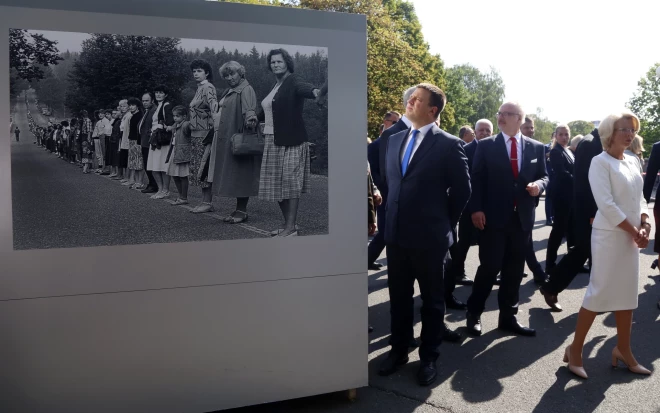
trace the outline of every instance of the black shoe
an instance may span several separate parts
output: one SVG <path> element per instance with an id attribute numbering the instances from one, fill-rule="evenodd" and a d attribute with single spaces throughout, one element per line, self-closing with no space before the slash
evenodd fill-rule
<path id="1" fill-rule="evenodd" d="M 451 298 L 446 300 L 446 307 L 451 309 L 466 310 L 468 306 L 464 303 L 460 301 L 454 296 L 452 294 Z"/>
<path id="2" fill-rule="evenodd" d="M 147 187 L 141 190 L 141 193 L 155 193 L 159 191 L 155 188 L 147 186 Z"/>
<path id="3" fill-rule="evenodd" d="M 419 347 L 419 344 L 417 340 L 413 337 L 410 341 L 408 347 L 411 348 L 415 348 Z"/>
<path id="4" fill-rule="evenodd" d="M 461 285 L 468 286 L 473 285 L 474 281 L 471 279 L 465 274 L 461 275 L 463 276 L 456 277 L 456 283 L 457 285 Z"/>
<path id="5" fill-rule="evenodd" d="M 382 265 L 374 262 L 374 263 L 369 264 L 368 267 L 369 270 L 380 270 L 382 267 Z"/>
<path id="6" fill-rule="evenodd" d="M 546 221 L 546 225 L 548 226 L 552 226 L 553 224 L 553 223 L 552 219 L 547 219 Z"/>
<path id="7" fill-rule="evenodd" d="M 419 385 L 424 386 L 428 386 L 436 380 L 437 376 L 437 372 L 436 363 L 434 362 L 420 361 L 419 369 L 417 375 L 417 380 Z"/>
<path id="8" fill-rule="evenodd" d="M 496 279 L 494 283 L 494 285 L 499 285 L 497 286 L 501 285 L 501 274 L 498 274 L 496 277 Z"/>
<path id="9" fill-rule="evenodd" d="M 542 272 L 534 274 L 534 282 L 539 285 L 542 285 L 547 281 L 548 277 L 545 273 Z"/>
<path id="10" fill-rule="evenodd" d="M 382 376 L 386 376 L 390 375 L 396 371 L 402 365 L 406 364 L 409 359 L 407 355 L 408 354 L 400 355 L 390 352 L 385 360 L 381 364 L 379 369 L 378 374 Z"/>
<path id="11" fill-rule="evenodd" d="M 527 336 L 531 337 L 536 335 L 536 331 L 530 328 L 522 326 L 514 317 L 509 321 L 500 321 L 498 325 L 498 329 L 502 330 L 523 336 Z"/>
<path id="12" fill-rule="evenodd" d="M 373 326 L 369 325 L 368 328 L 368 333 L 372 333 L 374 329 Z"/>
<path id="13" fill-rule="evenodd" d="M 467 313 L 466 318 L 467 329 L 469 334 L 475 336 L 480 336 L 482 333 L 482 328 L 480 318 L 474 316 L 469 313 Z"/>
<path id="14" fill-rule="evenodd" d="M 444 330 L 442 338 L 443 341 L 452 342 L 457 342 L 461 341 L 462 337 L 461 334 L 456 331 L 451 330 L 445 323 L 444 326 Z"/>
<path id="15" fill-rule="evenodd" d="M 526 278 L 530 275 L 528 273 L 524 272 L 523 273 L 523 278 Z"/>
<path id="16" fill-rule="evenodd" d="M 559 312 L 563 311 L 563 309 L 559 303 L 558 302 L 558 296 L 556 295 L 551 294 L 545 291 L 542 285 L 539 289 L 540 293 L 544 296 L 544 299 L 546 303 L 551 309 L 552 311 Z"/>

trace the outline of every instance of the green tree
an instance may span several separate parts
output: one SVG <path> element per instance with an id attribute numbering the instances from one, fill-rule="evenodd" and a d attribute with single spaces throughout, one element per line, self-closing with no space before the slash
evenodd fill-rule
<path id="1" fill-rule="evenodd" d="M 48 39 L 44 36 L 40 34 L 30 33 L 24 29 L 10 29 L 10 68 L 15 69 L 18 77 L 28 81 L 43 79 L 44 73 L 40 66 L 56 65 L 61 58 L 58 54 L 59 52 L 56 46 L 57 42 Z"/>
<path id="2" fill-rule="evenodd" d="M 577 120 L 568 123 L 567 126 L 569 126 L 571 132 L 571 136 L 582 135 L 586 135 L 592 132 L 595 126 L 592 122 L 581 120 Z"/>
<path id="3" fill-rule="evenodd" d="M 535 131 L 533 138 L 543 143 L 550 143 L 552 135 L 558 123 L 550 120 L 544 116 L 543 109 L 538 107 L 535 114 L 527 114 L 530 118 L 534 120 Z"/>
<path id="4" fill-rule="evenodd" d="M 633 96 L 627 104 L 627 107 L 640 118 L 641 128 L 639 133 L 644 139 L 644 146 L 647 153 L 650 153 L 651 146 L 656 142 L 660 141 L 660 82 L 656 76 L 656 71 L 660 64 L 656 62 L 638 82 L 638 89 L 634 92 Z"/>

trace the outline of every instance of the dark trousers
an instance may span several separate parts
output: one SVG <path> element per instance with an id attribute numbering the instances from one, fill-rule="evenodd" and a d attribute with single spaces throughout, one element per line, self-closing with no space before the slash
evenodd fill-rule
<path id="1" fill-rule="evenodd" d="M 421 361 L 435 361 L 439 355 L 439 348 L 444 330 L 445 303 L 444 298 L 444 268 L 447 255 L 447 251 L 443 252 L 437 248 L 423 249 L 413 249 L 405 248 L 395 245 L 386 245 L 388 261 L 388 286 L 390 298 L 391 332 L 391 338 L 392 352 L 396 354 L 406 354 L 410 342 L 413 337 L 414 313 L 414 281 L 418 281 L 422 303 L 421 314 L 422 328 L 419 352 Z"/>
<path id="2" fill-rule="evenodd" d="M 498 301 L 500 312 L 500 320 L 508 321 L 518 313 L 519 290 L 523 274 L 526 254 L 530 237 L 529 232 L 522 229 L 518 213 L 513 211 L 509 227 L 501 229 L 497 229 L 486 226 L 479 236 L 479 251 L 480 265 L 475 276 L 472 293 L 467 302 L 468 312 L 475 317 L 480 317 L 484 310 L 486 301 L 492 290 L 498 273 L 502 275 L 498 295 Z"/>
<path id="3" fill-rule="evenodd" d="M 143 168 L 146 172 L 147 178 L 148 176 L 148 187 L 155 188 L 153 189 L 158 189 L 157 184 L 153 175 L 152 171 L 147 170 L 147 165 L 148 157 L 150 152 L 150 148 L 148 147 L 146 148 L 142 147 L 141 150 L 142 150 L 142 154 Z"/>
<path id="4" fill-rule="evenodd" d="M 561 244 L 564 237 L 566 237 L 568 246 L 570 248 L 574 245 L 573 232 L 571 223 L 572 219 L 572 205 L 570 200 L 556 199 L 553 203 L 553 208 L 554 212 L 552 229 L 549 237 L 546 256 L 546 269 L 552 269 L 556 264 L 557 256 L 557 252 Z"/>
<path id="5" fill-rule="evenodd" d="M 581 225 L 581 227 L 576 229 L 583 236 L 576 237 L 575 244 L 560 261 L 549 273 L 549 278 L 543 288 L 548 294 L 557 295 L 567 288 L 575 277 L 582 269 L 587 259 L 589 259 L 591 254 L 591 244 L 590 240 L 592 227 L 587 222 L 586 225 Z"/>
<path id="6" fill-rule="evenodd" d="M 370 265 L 376 261 L 381 254 L 385 247 L 384 235 L 385 221 L 385 199 L 382 204 L 377 207 L 377 221 L 378 231 L 372 239 L 368 246 L 368 265 Z"/>
<path id="7" fill-rule="evenodd" d="M 553 189 L 552 180 L 550 180 L 548 184 L 546 189 L 545 202 L 545 210 L 546 220 L 554 219 L 553 218 L 554 213 L 553 202 Z"/>
<path id="8" fill-rule="evenodd" d="M 534 276 L 535 278 L 543 276 L 544 273 L 543 268 L 539 262 L 536 256 L 532 237 L 532 233 L 530 230 L 529 234 L 529 238 L 526 249 L 525 260 L 528 267 Z"/>
<path id="9" fill-rule="evenodd" d="M 451 264 L 448 268 L 448 275 L 454 278 L 462 277 L 465 273 L 465 262 L 470 247 L 476 244 L 479 234 L 478 229 L 473 225 L 470 214 L 461 216 L 458 228 L 458 242 L 454 243 L 450 249 L 451 257 Z"/>

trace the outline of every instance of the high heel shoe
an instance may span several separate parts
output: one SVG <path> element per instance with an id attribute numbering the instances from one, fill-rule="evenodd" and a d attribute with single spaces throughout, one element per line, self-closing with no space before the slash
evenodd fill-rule
<path id="1" fill-rule="evenodd" d="M 574 374 L 581 378 L 585 379 L 589 378 L 584 368 L 572 365 L 570 361 L 570 350 L 571 346 L 570 345 L 566 348 L 563 360 L 564 362 L 568 363 L 568 369 Z"/>
<path id="2" fill-rule="evenodd" d="M 612 355 L 612 367 L 618 367 L 618 360 L 625 364 L 628 369 L 632 372 L 638 374 L 646 375 L 650 375 L 652 372 L 639 364 L 633 365 L 635 366 L 630 366 L 624 359 L 617 346 L 613 348 Z"/>

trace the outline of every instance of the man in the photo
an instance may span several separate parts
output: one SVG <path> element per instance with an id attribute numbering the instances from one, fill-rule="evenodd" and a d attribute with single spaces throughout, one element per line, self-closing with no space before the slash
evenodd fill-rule
<path id="1" fill-rule="evenodd" d="M 19 142 L 20 133 L 20 129 L 16 126 L 14 131 L 16 142 Z"/>
<path id="2" fill-rule="evenodd" d="M 154 193 L 158 192 L 158 187 L 152 172 L 147 169 L 147 163 L 150 152 L 150 138 L 154 114 L 156 110 L 156 106 L 154 105 L 155 97 L 150 93 L 145 93 L 142 97 L 142 103 L 144 108 L 143 115 L 138 126 L 140 135 L 140 142 L 141 146 L 143 167 L 146 172 L 148 179 L 148 183 L 146 187 L 140 191 L 143 193 Z"/>

